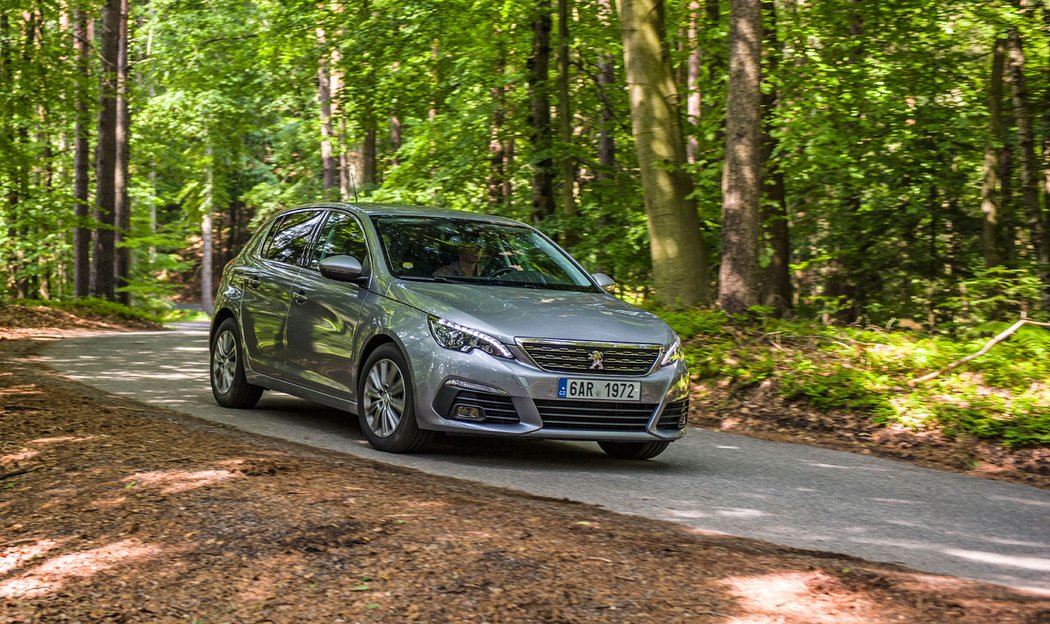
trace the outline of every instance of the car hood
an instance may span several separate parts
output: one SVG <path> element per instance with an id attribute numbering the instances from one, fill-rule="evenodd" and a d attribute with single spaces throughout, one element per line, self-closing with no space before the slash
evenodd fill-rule
<path id="1" fill-rule="evenodd" d="M 396 280 L 391 284 L 388 295 L 394 299 L 428 313 L 486 333 L 508 344 L 512 344 L 515 338 L 540 338 L 610 342 L 668 344 L 673 340 L 673 333 L 665 323 L 654 315 L 604 293 L 532 289 L 509 287 L 427 282 L 411 282 Z"/>

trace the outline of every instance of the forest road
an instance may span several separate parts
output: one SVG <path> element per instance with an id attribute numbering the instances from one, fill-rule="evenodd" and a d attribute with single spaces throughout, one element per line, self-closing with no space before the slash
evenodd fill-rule
<path id="1" fill-rule="evenodd" d="M 716 532 L 760 539 L 794 547 L 847 554 L 871 560 L 898 563 L 924 571 L 982 580 L 1050 595 L 1050 493 L 1036 488 L 925 469 L 901 462 L 799 445 L 770 442 L 695 428 L 655 460 L 636 462 L 609 459 L 592 443 L 492 439 L 446 438 L 421 455 L 391 455 L 372 450 L 364 440 L 355 419 L 346 414 L 279 393 L 266 393 L 255 410 L 228 410 L 217 407 L 209 391 L 207 323 L 183 323 L 171 331 L 106 334 L 59 341 L 43 350 L 41 361 L 70 378 L 108 392 L 252 432 L 420 470 L 546 496 L 597 505 L 614 511 L 683 524 L 698 532 Z"/>

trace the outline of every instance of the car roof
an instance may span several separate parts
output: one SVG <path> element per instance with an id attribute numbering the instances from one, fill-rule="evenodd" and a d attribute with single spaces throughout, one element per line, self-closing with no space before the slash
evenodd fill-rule
<path id="1" fill-rule="evenodd" d="M 327 208 L 341 208 L 354 210 L 369 216 L 410 216 L 450 218 L 474 220 L 512 225 L 523 225 L 518 221 L 500 216 L 440 208 L 393 204 L 365 203 L 356 203 L 342 202 L 340 203 L 332 203 L 314 204 L 304 207 Z"/>

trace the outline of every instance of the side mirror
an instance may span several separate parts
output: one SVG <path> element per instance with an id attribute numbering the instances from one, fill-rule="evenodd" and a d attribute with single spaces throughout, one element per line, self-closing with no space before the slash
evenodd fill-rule
<path id="1" fill-rule="evenodd" d="M 356 257 L 345 255 L 332 255 L 320 261 L 319 266 L 320 273 L 323 277 L 334 280 L 344 282 L 356 282 L 360 280 L 363 270 L 361 262 Z"/>
<path id="2" fill-rule="evenodd" d="M 604 273 L 596 273 L 592 275 L 592 277 L 600 288 L 607 292 L 612 292 L 616 285 L 615 281 Z"/>

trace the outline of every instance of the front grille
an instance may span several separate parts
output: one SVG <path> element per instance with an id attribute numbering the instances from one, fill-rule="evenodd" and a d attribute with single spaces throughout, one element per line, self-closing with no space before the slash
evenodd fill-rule
<path id="1" fill-rule="evenodd" d="M 456 405 L 464 405 L 478 407 L 484 411 L 484 423 L 491 424 L 518 424 L 520 420 L 511 398 L 507 396 L 470 391 L 459 391 L 456 396 L 451 407 L 453 412 Z M 450 414 L 449 418 L 454 418 L 454 414 Z"/>
<path id="2" fill-rule="evenodd" d="M 551 400 L 536 400 L 535 404 L 542 419 L 544 428 L 551 429 L 558 429 L 638 432 L 645 431 L 656 405 L 650 404 L 589 401 Z"/>
<path id="3" fill-rule="evenodd" d="M 670 429 L 677 430 L 685 427 L 688 421 L 689 399 L 688 398 L 672 402 L 667 404 L 657 423 L 657 429 Z"/>
<path id="4" fill-rule="evenodd" d="M 521 342 L 521 346 L 541 369 L 552 372 L 603 375 L 638 376 L 647 374 L 654 366 L 662 351 L 659 345 L 596 345 L 585 343 L 528 340 Z M 599 357 L 592 355 L 600 352 L 600 367 L 595 364 Z"/>

